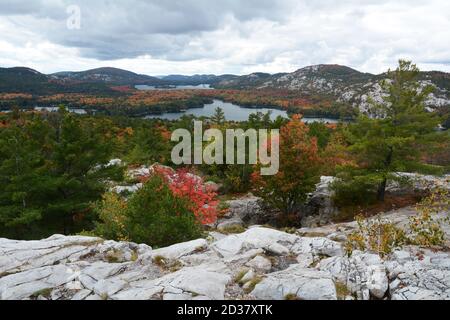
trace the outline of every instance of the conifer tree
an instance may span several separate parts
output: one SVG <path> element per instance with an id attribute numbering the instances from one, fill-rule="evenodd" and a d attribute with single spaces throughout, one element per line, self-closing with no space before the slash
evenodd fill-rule
<path id="1" fill-rule="evenodd" d="M 226 121 L 225 114 L 222 108 L 219 107 L 215 109 L 215 113 L 214 114 L 211 118 L 212 123 L 218 125 L 222 125 Z"/>
<path id="2" fill-rule="evenodd" d="M 371 113 L 373 117 L 361 115 L 355 124 L 349 126 L 347 136 L 351 145 L 350 150 L 358 160 L 358 166 L 349 170 L 344 170 L 344 176 L 355 181 L 365 181 L 365 185 L 372 185 L 376 193 L 376 198 L 380 201 L 384 201 L 387 183 L 391 179 L 396 179 L 395 172 L 418 172 L 434 169 L 422 162 L 420 158 L 422 147 L 433 142 L 439 122 L 439 118 L 436 114 L 426 111 L 425 100 L 432 91 L 431 86 L 422 86 L 418 80 L 419 70 L 412 62 L 400 60 L 398 68 L 394 71 L 388 71 L 387 79 L 381 83 L 387 93 L 383 103 L 378 104 L 372 103 Z"/>

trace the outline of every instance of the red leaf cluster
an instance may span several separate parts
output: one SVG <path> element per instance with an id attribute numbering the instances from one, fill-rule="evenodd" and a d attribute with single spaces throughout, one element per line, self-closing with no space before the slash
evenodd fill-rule
<path id="1" fill-rule="evenodd" d="M 161 166 L 156 166 L 154 169 L 154 174 L 159 174 L 165 178 L 173 194 L 178 197 L 186 199 L 189 201 L 190 210 L 192 211 L 199 222 L 204 225 L 212 224 L 217 221 L 219 201 L 217 199 L 217 193 L 213 191 L 211 187 L 206 185 L 201 178 L 189 172 L 185 169 L 181 169 L 176 171 L 170 168 Z"/>

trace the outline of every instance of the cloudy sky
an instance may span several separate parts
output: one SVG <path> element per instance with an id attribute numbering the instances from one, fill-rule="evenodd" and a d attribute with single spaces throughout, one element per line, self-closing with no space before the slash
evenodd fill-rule
<path id="1" fill-rule="evenodd" d="M 225 73 L 246 74 L 258 71 L 271 73 L 289 72 L 308 65 L 327 63 L 343 64 L 366 72 L 379 73 L 395 65 L 399 58 L 410 58 L 425 70 L 450 71 L 450 1 L 444 0 L 203 0 L 0 0 L 0 67 L 25 66 L 47 73 L 65 70 L 82 70 L 104 66 L 111 66 L 151 75 L 210 73 L 221 74 Z M 80 10 L 80 23 L 78 28 L 77 11 L 73 8 Z"/>

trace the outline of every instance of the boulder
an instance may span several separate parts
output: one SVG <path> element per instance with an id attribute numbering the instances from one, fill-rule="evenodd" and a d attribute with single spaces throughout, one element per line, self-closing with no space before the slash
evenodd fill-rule
<path id="1" fill-rule="evenodd" d="M 139 184 L 136 184 L 128 186 L 116 186 L 111 189 L 111 191 L 118 194 L 122 194 L 129 193 L 129 194 L 134 193 L 142 189 L 143 185 L 142 183 L 137 183 Z"/>
<path id="2" fill-rule="evenodd" d="M 192 241 L 178 244 L 168 247 L 160 249 L 153 250 L 153 257 L 161 257 L 170 260 L 177 260 L 185 256 L 191 255 L 191 254 L 204 251 L 208 248 L 208 242 L 204 239 L 200 239 Z"/>
<path id="3" fill-rule="evenodd" d="M 240 283 L 245 284 L 253 280 L 256 276 L 256 275 L 254 271 L 250 269 L 242 278 L 240 281 Z"/>
<path id="4" fill-rule="evenodd" d="M 272 264 L 270 260 L 262 256 L 259 255 L 257 256 L 245 265 L 261 273 L 268 273 L 272 268 Z"/>
<path id="5" fill-rule="evenodd" d="M 211 181 L 209 181 L 204 184 L 204 190 L 207 191 L 213 192 L 215 193 L 219 193 L 222 187 L 222 185 L 216 183 Z"/>
<path id="6" fill-rule="evenodd" d="M 301 225 L 305 227 L 314 227 L 324 225 L 330 223 L 335 216 L 338 212 L 338 210 L 334 205 L 332 198 L 333 196 L 333 192 L 331 189 L 331 184 L 335 181 L 335 177 L 322 176 L 320 182 L 316 186 L 316 190 L 311 194 L 309 196 L 305 205 L 302 210 L 304 213 L 301 221 Z"/>
<path id="7" fill-rule="evenodd" d="M 228 212 L 226 215 L 227 218 L 233 218 L 238 219 L 249 225 L 262 224 L 266 223 L 268 220 L 267 214 L 269 213 L 264 209 L 261 198 L 256 197 L 252 195 L 247 196 L 236 200 L 227 201 L 227 205 L 229 206 Z"/>
<path id="8" fill-rule="evenodd" d="M 289 253 L 289 248 L 293 246 L 299 239 L 299 237 L 279 231 L 265 228 L 258 227 L 256 228 L 252 228 L 241 234 L 235 235 L 231 235 L 212 244 L 211 248 L 223 257 L 228 258 L 243 253 L 252 249 L 261 249 L 273 252 Z"/>
<path id="9" fill-rule="evenodd" d="M 270 274 L 257 285 L 252 293 L 257 299 L 266 300 L 283 300 L 295 298 L 301 300 L 337 300 L 336 288 L 329 273 L 309 269 L 305 269 L 298 265 L 294 265 L 286 270 Z"/>
<path id="10" fill-rule="evenodd" d="M 375 265 L 373 266 L 368 266 L 367 270 L 368 276 L 367 283 L 367 287 L 369 291 L 372 296 L 378 299 L 382 299 L 385 295 L 388 290 L 389 286 L 388 279 L 386 273 L 386 268 L 383 266 Z"/>

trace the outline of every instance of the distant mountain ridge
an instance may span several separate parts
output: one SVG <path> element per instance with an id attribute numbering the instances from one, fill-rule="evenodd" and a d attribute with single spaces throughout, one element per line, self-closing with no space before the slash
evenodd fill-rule
<path id="1" fill-rule="evenodd" d="M 137 85 L 146 85 L 159 87 L 178 85 L 191 85 L 208 84 L 217 89 L 233 89 L 262 90 L 266 89 L 295 91 L 301 95 L 317 96 L 340 103 L 349 104 L 363 111 L 367 111 L 370 99 L 381 102 L 385 94 L 379 83 L 386 78 L 386 74 L 375 75 L 361 72 L 346 66 L 322 64 L 303 68 L 291 73 L 270 74 L 266 73 L 256 73 L 240 76 L 228 74 L 219 76 L 211 74 L 187 76 L 183 75 L 172 75 L 157 77 L 139 74 L 125 70 L 107 67 L 78 72 L 62 72 L 46 75 L 32 69 L 23 67 L 7 68 L 0 68 L 0 92 L 13 93 L 28 93 L 40 95 L 55 93 L 75 92 L 96 93 L 114 93 L 113 86 L 124 86 L 133 87 Z M 450 108 L 450 73 L 434 71 L 430 72 L 421 72 L 419 78 L 422 85 L 434 85 L 435 91 L 427 101 L 427 106 L 433 109 L 440 108 Z"/>
<path id="2" fill-rule="evenodd" d="M 160 79 L 170 83 L 172 85 L 198 85 L 203 84 L 216 85 L 222 82 L 239 78 L 239 76 L 235 75 L 228 74 L 224 75 L 219 75 L 219 76 L 211 74 L 207 75 L 194 75 L 190 76 L 182 75 L 173 75 L 163 76 L 159 77 Z"/>
<path id="3" fill-rule="evenodd" d="M 380 81 L 386 78 L 386 73 L 378 75 L 367 73 L 363 73 L 348 67 L 339 65 L 316 65 L 300 69 L 292 73 L 271 75 L 257 73 L 218 83 L 216 87 L 223 89 L 280 89 L 300 92 L 303 94 L 317 96 L 325 96 L 337 102 L 350 104 L 364 112 L 369 108 L 371 99 L 381 103 L 386 94 L 380 85 Z M 422 86 L 430 85 L 435 88 L 435 92 L 431 94 L 426 103 L 429 108 L 450 108 L 450 73 L 431 71 L 433 72 L 421 72 L 419 76 L 419 80 Z"/>
<path id="4" fill-rule="evenodd" d="M 158 78 L 145 75 L 141 75 L 130 71 L 109 67 L 105 67 L 79 72 L 62 72 L 51 74 L 50 77 L 56 80 L 68 82 L 73 81 L 90 82 L 94 83 L 101 82 L 116 85 L 129 85 L 133 86 L 138 85 L 164 85 L 166 82 Z"/>

